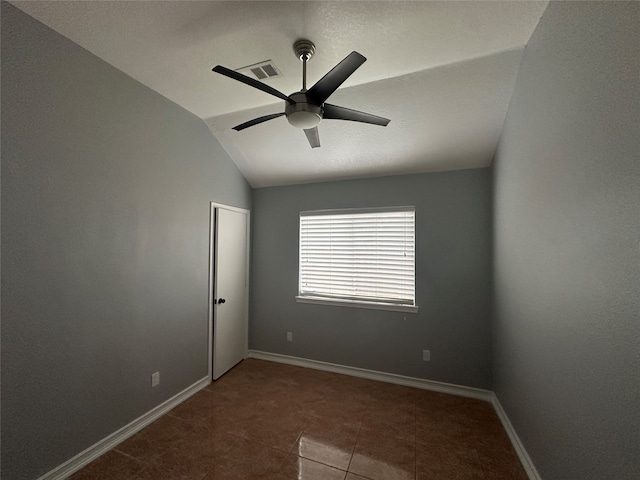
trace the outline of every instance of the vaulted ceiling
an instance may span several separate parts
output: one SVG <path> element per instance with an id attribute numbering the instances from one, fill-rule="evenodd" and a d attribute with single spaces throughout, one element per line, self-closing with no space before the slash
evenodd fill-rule
<path id="1" fill-rule="evenodd" d="M 420 1 L 130 1 L 12 1 L 14 5 L 137 80 L 202 118 L 253 187 L 388 175 L 490 166 L 501 131 L 523 50 L 548 2 Z M 238 132 L 231 127 L 256 117 L 284 111 L 284 101 L 211 71 L 216 64 L 235 69 L 270 59 L 283 75 L 263 81 L 286 95 L 301 89 L 302 65 L 293 52 L 292 43 L 303 37 L 315 42 L 316 51 L 308 66 L 308 85 L 312 85 L 352 51 L 358 51 L 369 59 L 328 99 L 332 103 L 392 119 L 387 127 L 324 119 L 319 126 L 321 148 L 311 149 L 303 132 L 289 125 L 284 116 Z"/>

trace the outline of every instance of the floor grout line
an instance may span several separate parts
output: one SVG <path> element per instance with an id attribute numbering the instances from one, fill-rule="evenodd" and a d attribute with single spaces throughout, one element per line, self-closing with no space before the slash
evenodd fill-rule
<path id="1" fill-rule="evenodd" d="M 354 455 L 355 455 L 355 450 L 358 444 L 359 436 L 360 438 L 360 433 L 362 430 L 363 424 L 363 420 L 361 420 L 359 425 L 358 432 L 356 436 L 356 440 L 352 449 L 350 458 L 349 463 L 347 467 L 347 472 L 350 472 L 351 463 L 352 463 Z"/>
<path id="2" fill-rule="evenodd" d="M 113 450 L 120 454 L 129 458 L 139 463 L 146 465 L 151 465 L 151 463 L 136 457 L 120 450 L 116 447 Z"/>

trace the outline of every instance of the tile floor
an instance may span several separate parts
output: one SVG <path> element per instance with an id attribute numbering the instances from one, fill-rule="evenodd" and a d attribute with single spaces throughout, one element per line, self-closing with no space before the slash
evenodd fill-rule
<path id="1" fill-rule="evenodd" d="M 73 480 L 95 479 L 132 480 L 142 479 L 227 480 L 469 480 L 528 480 L 492 406 L 482 401 L 254 359 L 248 359 L 150 425 L 72 476 Z"/>

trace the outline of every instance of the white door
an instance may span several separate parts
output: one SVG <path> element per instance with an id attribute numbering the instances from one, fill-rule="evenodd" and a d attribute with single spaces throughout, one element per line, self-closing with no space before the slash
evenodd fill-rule
<path id="1" fill-rule="evenodd" d="M 246 357 L 247 350 L 248 326 L 248 211 L 218 207 L 214 211 L 215 220 L 214 237 L 214 256 L 213 263 L 214 269 L 213 312 L 213 380 L 218 378 Z"/>

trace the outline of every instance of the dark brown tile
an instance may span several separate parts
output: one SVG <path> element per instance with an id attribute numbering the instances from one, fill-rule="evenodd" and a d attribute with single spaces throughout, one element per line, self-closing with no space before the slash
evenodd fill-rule
<path id="1" fill-rule="evenodd" d="M 346 477 L 345 480 L 371 480 L 364 477 L 360 476 L 352 473 L 348 472 Z"/>
<path id="2" fill-rule="evenodd" d="M 334 393 L 327 396 L 317 403 L 307 405 L 307 408 L 304 413 L 314 417 L 327 418 L 337 420 L 362 420 L 368 408 L 368 397 L 364 394 L 348 394 Z"/>
<path id="3" fill-rule="evenodd" d="M 345 471 L 293 455 L 289 455 L 286 459 L 280 472 L 275 478 L 275 480 L 344 480 L 346 475 Z"/>
<path id="4" fill-rule="evenodd" d="M 484 475 L 478 455 L 474 450 L 464 447 L 450 447 L 435 446 L 432 448 L 422 446 L 417 450 L 416 471 L 416 478 L 420 480 L 484 480 Z"/>
<path id="5" fill-rule="evenodd" d="M 404 439 L 385 436 L 383 432 L 373 434 L 361 430 L 348 471 L 375 480 L 414 480 L 416 464 L 415 458 L 415 439 Z"/>
<path id="6" fill-rule="evenodd" d="M 216 415 L 217 411 L 225 407 L 236 404 L 238 399 L 234 394 L 227 392 L 212 391 L 205 389 L 200 391 L 170 411 L 169 415 L 179 418 L 190 423 L 197 424 L 208 421 Z"/>
<path id="7" fill-rule="evenodd" d="M 323 400 L 327 394 L 326 390 L 322 384 L 313 383 L 306 380 L 291 378 L 287 377 L 276 381 L 272 381 L 267 390 L 260 392 L 260 397 L 256 402 L 271 406 L 275 406 L 289 410 L 305 414 L 308 410 L 309 406 L 317 404 Z"/>
<path id="8" fill-rule="evenodd" d="M 515 452 L 512 449 L 495 452 L 495 451 L 490 454 L 479 452 L 479 462 L 485 479 L 490 480 L 499 480 L 503 479 L 518 480 L 528 480 L 528 477 Z"/>
<path id="9" fill-rule="evenodd" d="M 242 439 L 239 439 L 237 443 L 224 455 L 217 459 L 217 460 L 206 476 L 204 480 L 273 480 L 280 472 L 287 454 L 278 449 L 274 449 L 258 443 Z"/>
<path id="10" fill-rule="evenodd" d="M 116 450 L 140 460 L 149 462 L 160 456 L 175 444 L 181 442 L 193 429 L 192 425 L 169 415 L 164 415 L 151 424 L 135 434 L 128 439 L 116 446 Z"/>
<path id="11" fill-rule="evenodd" d="M 363 418 L 362 425 L 362 429 L 373 433 L 380 432 L 386 436 L 406 439 L 411 440 L 415 438 L 416 430 L 416 424 L 415 407 L 404 404 L 385 403 L 385 404 L 376 403 L 369 407 Z"/>
<path id="12" fill-rule="evenodd" d="M 250 359 L 242 362 L 221 378 L 71 477 L 75 480 L 94 479 L 124 480 L 149 479 L 175 480 L 260 479 L 387 480 L 399 479 L 448 480 L 526 480 L 526 474 L 496 413 L 488 402 L 260 360 Z"/>
<path id="13" fill-rule="evenodd" d="M 288 452 L 295 446 L 308 421 L 304 415 L 278 407 L 264 404 L 257 404 L 252 407 L 231 415 L 227 418 L 234 420 L 226 424 L 224 428 L 227 433 L 279 449 Z"/>
<path id="14" fill-rule="evenodd" d="M 360 421 L 338 420 L 323 418 L 313 418 L 306 426 L 292 452 L 302 457 L 309 459 L 344 470 L 348 468 L 360 429 Z"/>
<path id="15" fill-rule="evenodd" d="M 70 477 L 70 480 L 153 480 L 163 477 L 161 472 L 155 467 L 136 460 L 112 449 Z"/>
<path id="16" fill-rule="evenodd" d="M 404 386 L 381 382 L 377 382 L 378 384 L 368 392 L 374 403 L 385 405 L 390 405 L 407 408 L 411 410 L 415 410 L 416 396 L 416 389 Z"/>
<path id="17" fill-rule="evenodd" d="M 237 444 L 238 439 L 229 435 L 219 432 L 212 432 L 204 425 L 197 427 L 181 440 L 171 444 L 171 448 L 165 450 L 161 456 L 154 458 L 153 463 L 159 470 L 163 472 L 164 478 L 171 478 L 185 480 L 201 480 L 217 463 L 227 453 Z"/>

